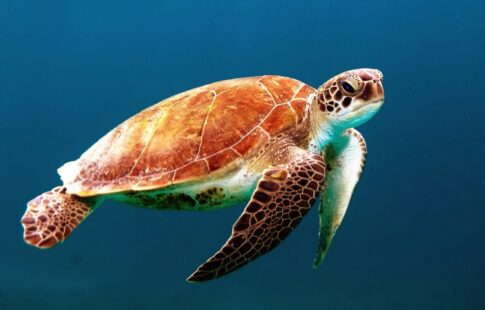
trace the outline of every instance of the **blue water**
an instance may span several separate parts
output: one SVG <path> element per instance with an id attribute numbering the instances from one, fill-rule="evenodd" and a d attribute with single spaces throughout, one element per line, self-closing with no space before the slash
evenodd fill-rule
<path id="1" fill-rule="evenodd" d="M 485 205 L 484 132 L 485 38 L 484 5 L 477 1 L 356 1 L 68 1 L 1 0 L 0 5 L 0 139 L 1 188 L 0 203 L 0 309 L 485 309 Z M 210 213 L 159 212 L 107 202 L 85 221 L 62 246 L 42 252 L 23 243 L 20 219 L 28 200 L 60 183 L 55 170 L 66 161 L 73 160 L 111 128 L 143 108 L 166 97 L 209 82 L 238 77 L 265 74 L 279 74 L 297 78 L 316 87 L 336 73 L 358 67 L 378 67 L 385 75 L 386 102 L 380 114 L 359 129 L 366 138 L 369 150 L 367 165 L 344 222 L 321 269 L 313 270 L 311 265 L 317 242 L 317 211 L 312 209 L 294 233 L 277 249 L 225 278 L 202 284 L 188 284 L 183 280 L 224 242 L 242 206 Z"/>

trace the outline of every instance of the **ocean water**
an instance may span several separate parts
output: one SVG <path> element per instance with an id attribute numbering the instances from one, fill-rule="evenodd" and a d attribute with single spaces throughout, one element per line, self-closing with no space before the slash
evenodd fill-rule
<path id="1" fill-rule="evenodd" d="M 93 1 L 43 1 L 1 0 L 0 5 L 0 145 L 1 182 L 0 211 L 0 309 L 485 309 L 485 187 L 484 148 L 485 6 L 478 1 L 353 1 Z M 184 279 L 223 244 L 243 206 L 212 212 L 159 212 L 107 202 L 82 224 L 63 245 L 43 252 L 23 243 L 20 219 L 28 200 L 60 183 L 56 169 L 65 162 L 76 158 L 106 132 L 136 112 L 168 96 L 207 83 L 230 78 L 266 74 L 278 74 L 297 78 L 316 87 L 340 71 L 363 67 L 379 68 L 385 75 L 386 104 L 378 115 L 359 129 L 365 136 L 369 150 L 366 167 L 343 223 L 321 268 L 314 271 L 311 265 L 317 242 L 318 219 L 314 208 L 280 247 L 224 278 L 201 284 L 187 284 Z"/>

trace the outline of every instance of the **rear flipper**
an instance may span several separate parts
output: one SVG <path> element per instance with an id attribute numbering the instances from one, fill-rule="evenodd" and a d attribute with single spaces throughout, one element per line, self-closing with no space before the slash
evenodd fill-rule
<path id="1" fill-rule="evenodd" d="M 82 198 L 78 196 L 66 193 L 65 188 L 61 187 L 57 187 L 49 191 L 44 193 L 29 202 L 25 213 L 21 220 L 24 230 L 24 240 L 29 244 L 43 249 L 52 247 L 64 241 L 79 224 L 93 211 L 97 204 L 97 198 Z"/>

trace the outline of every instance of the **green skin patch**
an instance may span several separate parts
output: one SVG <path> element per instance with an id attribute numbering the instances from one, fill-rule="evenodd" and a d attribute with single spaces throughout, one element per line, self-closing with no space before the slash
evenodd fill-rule
<path id="1" fill-rule="evenodd" d="M 248 173 L 243 169 L 237 172 L 221 178 L 208 181 L 191 182 L 170 186 L 162 189 L 149 191 L 134 191 L 114 194 L 107 197 L 116 201 L 127 203 L 131 205 L 160 210 L 181 210 L 204 211 L 210 211 L 232 206 L 240 203 L 249 200 L 258 180 L 262 174 Z"/>

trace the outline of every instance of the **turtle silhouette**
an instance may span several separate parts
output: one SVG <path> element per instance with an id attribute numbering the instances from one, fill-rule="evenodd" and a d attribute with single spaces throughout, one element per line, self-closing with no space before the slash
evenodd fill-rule
<path id="1" fill-rule="evenodd" d="M 21 221 L 26 242 L 39 248 L 50 248 L 64 241 L 80 223 L 108 198 L 145 208 L 207 211 L 226 207 L 248 201 L 242 213 L 233 226 L 230 237 L 220 250 L 197 269 L 187 280 L 197 282 L 217 278 L 235 270 L 274 248 L 292 232 L 303 217 L 318 200 L 320 220 L 320 240 L 314 265 L 321 263 L 342 220 L 365 163 L 366 145 L 362 135 L 353 128 L 366 122 L 378 112 L 384 102 L 383 75 L 376 69 L 359 69 L 344 72 L 332 78 L 317 89 L 292 78 L 270 75 L 221 81 L 196 88 L 166 99 L 140 112 L 110 131 L 76 160 L 65 164 L 58 171 L 64 184 L 46 192 L 31 200 Z"/>

